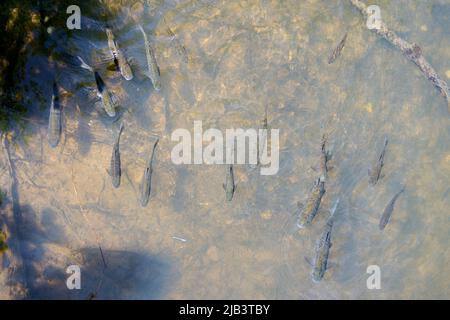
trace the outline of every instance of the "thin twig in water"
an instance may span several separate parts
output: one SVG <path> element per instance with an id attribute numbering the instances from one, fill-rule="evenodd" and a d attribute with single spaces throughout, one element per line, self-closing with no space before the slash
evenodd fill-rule
<path id="1" fill-rule="evenodd" d="M 48 189 L 47 187 L 36 184 L 28 175 L 26 172 L 22 172 L 23 176 L 24 176 L 28 183 L 39 189 Z"/>
<path id="2" fill-rule="evenodd" d="M 87 300 L 91 300 L 95 299 L 100 289 L 103 282 L 104 274 L 102 271 L 102 277 L 100 279 L 96 289 L 91 293 L 89 295 L 87 298 Z"/>
<path id="3" fill-rule="evenodd" d="M 101 247 L 100 245 L 99 248 L 102 259 L 104 266 L 104 268 L 108 268 L 107 267 L 106 261 Z"/>

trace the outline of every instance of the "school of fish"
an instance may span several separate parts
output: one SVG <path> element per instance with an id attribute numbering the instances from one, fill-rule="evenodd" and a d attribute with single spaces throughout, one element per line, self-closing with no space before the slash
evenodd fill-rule
<path id="1" fill-rule="evenodd" d="M 299 212 L 296 226 L 303 229 L 311 225 L 319 212 L 325 195 L 329 186 L 329 177 L 331 154 L 327 147 L 328 134 L 323 134 L 322 139 L 318 164 L 319 173 L 306 199 L 305 205 L 299 204 Z M 339 197 L 329 211 L 329 216 L 315 249 L 315 258 L 312 267 L 312 280 L 317 283 L 323 279 L 329 266 L 328 259 L 330 255 L 332 230 L 336 219 L 335 215 L 339 202 Z M 98 68 L 90 66 L 80 57 L 76 56 L 76 65 L 90 72 L 95 80 L 95 91 L 104 112 L 108 117 L 117 118 L 118 100 L 108 89 L 107 85 L 101 76 Z M 48 126 L 48 143 L 53 149 L 59 144 L 62 131 L 62 111 L 59 99 L 58 85 L 55 80 L 53 87 Z M 105 28 L 106 38 L 111 57 L 125 80 L 130 81 L 134 78 L 130 60 L 126 58 L 125 53 L 120 47 L 111 28 L 107 25 Z M 147 76 L 150 80 L 155 91 L 161 91 L 161 75 L 154 50 L 143 27 L 139 23 L 138 27 L 143 37 L 143 46 L 147 62 Z M 139 199 L 140 205 L 146 208 L 151 197 L 153 164 L 159 137 L 154 143 L 147 161 L 141 181 Z M 123 121 L 117 132 L 113 146 L 108 173 L 114 188 L 120 188 L 122 171 L 121 167 L 120 140 L 124 127 Z M 368 171 L 369 178 L 368 183 L 374 187 L 384 177 L 382 170 L 384 166 L 388 143 L 388 139 L 386 136 L 382 150 L 372 167 Z M 235 196 L 236 190 L 236 184 L 233 164 L 227 164 L 223 187 L 226 201 L 231 202 Z M 380 218 L 379 229 L 384 230 L 391 219 L 396 201 L 405 189 L 404 185 L 388 203 Z M 267 135 L 268 123 L 266 106 L 262 135 L 258 137 L 257 166 L 261 165 L 262 153 L 267 142 Z M 328 63 L 332 64 L 340 57 L 347 40 L 348 34 L 346 32 L 343 38 L 329 56 Z M 173 33 L 170 28 L 167 29 L 181 56 L 187 56 L 185 49 Z M 332 190 L 332 194 L 339 194 L 339 190 Z M 265 145 L 261 149 L 261 144 Z"/>

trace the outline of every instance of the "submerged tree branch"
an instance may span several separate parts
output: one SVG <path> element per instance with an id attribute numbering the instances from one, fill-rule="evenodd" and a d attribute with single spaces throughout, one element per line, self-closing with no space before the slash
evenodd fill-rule
<path id="1" fill-rule="evenodd" d="M 23 299 L 27 297 L 28 293 L 26 265 L 24 263 L 22 247 L 21 248 L 20 239 L 19 226 L 21 222 L 20 215 L 20 208 L 18 208 L 18 202 L 16 198 L 16 191 L 14 171 L 9 152 L 9 147 L 6 133 L 2 133 L 0 137 L 5 160 L 9 174 L 10 182 L 8 193 L 11 199 L 0 217 L 0 226 L 5 228 L 9 237 L 8 242 L 9 249 L 7 253 L 7 265 L 9 278 L 6 284 L 9 288 L 10 296 L 15 299 Z"/>
<path id="2" fill-rule="evenodd" d="M 429 62 L 423 57 L 421 48 L 416 43 L 411 43 L 401 38 L 394 32 L 389 29 L 383 21 L 379 21 L 380 23 L 377 28 L 371 30 L 385 39 L 402 52 L 406 57 L 417 65 L 421 71 L 439 90 L 446 99 L 449 111 L 450 113 L 450 92 L 447 83 L 441 79 Z M 363 16 L 367 19 L 369 18 L 369 14 L 367 11 L 367 6 L 359 0 L 350 0 L 351 4 L 359 10 Z"/>

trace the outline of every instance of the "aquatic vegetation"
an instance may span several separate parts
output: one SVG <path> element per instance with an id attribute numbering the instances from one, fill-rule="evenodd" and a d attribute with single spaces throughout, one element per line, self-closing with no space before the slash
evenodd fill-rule
<path id="1" fill-rule="evenodd" d="M 8 246 L 6 242 L 7 238 L 6 239 L 6 235 L 0 228 L 0 255 L 4 253 L 8 248 Z"/>
<path id="2" fill-rule="evenodd" d="M 0 207 L 2 206 L 4 201 L 5 201 L 6 197 L 6 192 L 0 189 Z"/>
<path id="3" fill-rule="evenodd" d="M 43 46 L 49 35 L 44 29 L 47 26 L 52 24 L 63 23 L 64 16 L 57 15 L 56 12 L 44 7 L 44 1 L 39 2 L 42 6 L 35 6 L 35 2 L 31 0 L 18 1 L 8 0 L 0 2 L 0 29 L 7 31 L 2 33 L 2 40 L 0 43 L 0 103 L 2 107 L 0 109 L 0 130 L 3 132 L 10 130 L 13 124 L 17 124 L 19 129 L 23 128 L 25 114 L 29 111 L 31 100 L 27 97 L 33 96 L 42 103 L 43 95 L 40 88 L 34 82 L 27 85 L 25 69 L 29 53 L 45 52 L 50 58 L 54 53 L 54 45 Z M 69 1 L 61 1 L 58 5 L 62 8 L 68 7 L 64 5 Z"/>
<path id="4" fill-rule="evenodd" d="M 0 29 L 8 32 L 2 32 L 2 40 L 0 43 L 0 103 L 2 107 L 0 109 L 0 130 L 3 132 L 8 130 L 12 122 L 18 122 L 23 116 L 27 110 L 24 104 L 23 95 L 16 89 L 20 88 L 17 83 L 24 79 L 24 70 L 26 59 L 26 54 L 23 49 L 31 39 L 31 32 L 36 26 L 36 22 L 35 15 L 32 14 L 31 1 L 19 1 L 1 1 L 0 8 Z"/>

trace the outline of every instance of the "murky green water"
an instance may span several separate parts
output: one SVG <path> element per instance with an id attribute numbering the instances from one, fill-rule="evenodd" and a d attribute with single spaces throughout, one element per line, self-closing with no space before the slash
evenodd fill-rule
<path id="1" fill-rule="evenodd" d="M 121 137 L 122 179 L 120 189 L 113 189 L 107 171 L 119 122 L 112 122 L 96 104 L 92 94 L 95 84 L 92 73 L 57 60 L 50 64 L 45 56 L 32 55 L 27 62 L 27 81 L 37 81 L 47 102 L 42 110 L 35 97 L 26 140 L 18 139 L 10 152 L 17 180 L 18 205 L 21 218 L 18 231 L 29 297 L 83 299 L 97 291 L 97 298 L 152 299 L 442 299 L 450 297 L 448 273 L 449 253 L 450 164 L 449 117 L 445 101 L 411 62 L 365 27 L 364 18 L 346 1 L 307 0 L 303 1 L 202 1 L 149 1 L 148 7 L 137 1 L 115 1 L 115 5 L 82 2 L 82 29 L 67 36 L 55 27 L 51 37 L 64 52 L 79 56 L 97 67 L 110 90 L 119 98 L 125 128 Z M 178 128 L 193 130 L 193 121 L 202 120 L 204 128 L 259 128 L 267 105 L 269 128 L 280 129 L 280 171 L 274 176 L 263 176 L 247 165 L 235 165 L 237 189 L 232 202 L 226 202 L 222 185 L 225 180 L 225 165 L 174 165 L 171 161 L 171 133 Z M 421 45 L 425 55 L 444 80 L 450 77 L 450 52 L 449 23 L 450 1 L 401 1 L 378 1 L 384 21 L 403 38 Z M 341 200 L 334 225 L 330 260 L 335 264 L 320 283 L 311 282 L 311 269 L 304 257 L 313 258 L 315 245 L 328 216 L 320 211 L 310 229 L 296 229 L 297 202 L 305 202 L 317 174 L 322 134 L 329 132 L 328 145 L 334 157 L 322 208 L 327 209 L 338 196 Z M 62 140 L 56 149 L 47 144 L 47 122 L 53 74 L 61 88 L 64 122 Z M 118 72 L 106 70 L 110 62 L 104 25 L 111 25 L 121 48 L 131 60 L 135 78 L 126 82 Z M 136 23 L 141 23 L 153 43 L 162 78 L 162 91 L 155 92 L 149 79 L 143 74 L 147 67 L 143 39 Z M 152 194 L 148 207 L 142 208 L 138 202 L 140 181 L 156 135 L 161 138 L 155 156 Z M 389 141 L 382 178 L 376 186 L 369 186 L 367 171 L 380 152 L 385 135 Z M 404 184 L 407 189 L 397 202 L 392 219 L 384 231 L 378 230 L 378 222 L 387 203 Z M 80 264 L 82 275 L 82 290 L 66 289 L 66 266 Z M 366 285 L 368 265 L 378 265 L 381 270 L 381 290 L 368 290 Z M 347 31 L 349 35 L 341 56 L 330 66 L 327 58 Z M 9 185 L 7 170 L 1 170 L 2 185 Z M 103 8 L 105 16 L 95 16 L 96 8 Z M 105 270 L 99 248 L 104 252 Z"/>

